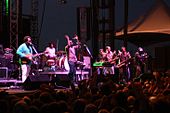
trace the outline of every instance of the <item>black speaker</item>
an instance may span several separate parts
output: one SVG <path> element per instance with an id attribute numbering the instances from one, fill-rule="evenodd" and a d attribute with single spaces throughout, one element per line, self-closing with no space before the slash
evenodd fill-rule
<path id="1" fill-rule="evenodd" d="M 70 86 L 70 82 L 67 74 L 59 74 L 55 75 L 52 81 L 53 81 L 54 84 L 55 82 L 55 86 L 59 88 L 68 88 Z"/>
<path id="2" fill-rule="evenodd" d="M 0 67 L 0 79 L 7 79 L 8 77 L 8 68 L 6 67 Z"/>
<path id="3" fill-rule="evenodd" d="M 50 79 L 49 75 L 45 74 L 42 74 L 38 75 L 29 75 L 23 84 L 23 88 L 26 90 L 32 90 L 39 89 L 42 83 L 43 84 L 49 84 L 50 83 Z"/>

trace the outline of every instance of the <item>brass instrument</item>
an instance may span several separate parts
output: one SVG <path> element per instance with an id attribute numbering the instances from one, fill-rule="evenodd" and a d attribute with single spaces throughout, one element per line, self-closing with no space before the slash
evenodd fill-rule
<path id="1" fill-rule="evenodd" d="M 111 64 L 115 64 L 117 62 L 115 61 L 119 59 L 119 58 L 118 54 L 116 57 L 115 55 L 115 59 L 114 57 L 110 62 Z"/>
<path id="2" fill-rule="evenodd" d="M 129 63 L 133 58 L 129 58 L 125 60 L 124 60 L 118 64 L 117 63 L 116 68 L 120 68 L 125 65 Z"/>

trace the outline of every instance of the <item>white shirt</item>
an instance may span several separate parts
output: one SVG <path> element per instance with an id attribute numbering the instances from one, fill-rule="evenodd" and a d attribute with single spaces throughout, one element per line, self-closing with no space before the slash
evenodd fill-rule
<path id="1" fill-rule="evenodd" d="M 55 51 L 56 53 L 55 48 L 53 48 L 47 47 L 45 51 L 45 54 L 46 56 L 51 58 L 56 56 Z"/>

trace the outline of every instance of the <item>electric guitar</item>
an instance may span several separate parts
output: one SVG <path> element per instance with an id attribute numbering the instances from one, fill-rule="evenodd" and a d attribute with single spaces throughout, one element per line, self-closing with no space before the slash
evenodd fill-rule
<path id="1" fill-rule="evenodd" d="M 34 64 L 38 64 L 38 58 L 39 56 L 44 54 L 44 51 L 43 53 L 31 54 L 26 54 L 26 56 L 21 58 L 21 63 L 23 64 L 27 64 L 31 63 Z"/>

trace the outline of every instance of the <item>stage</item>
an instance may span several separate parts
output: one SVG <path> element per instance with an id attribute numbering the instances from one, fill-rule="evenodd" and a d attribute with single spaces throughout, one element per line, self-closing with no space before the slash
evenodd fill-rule
<path id="1" fill-rule="evenodd" d="M 54 87 L 56 90 L 61 89 L 68 89 L 69 86 L 68 85 L 69 82 L 68 77 L 68 71 L 62 71 L 56 70 L 58 71 L 43 71 L 38 73 L 40 74 L 36 75 L 30 75 L 26 80 L 24 83 L 22 81 L 18 79 L 8 78 L 1 78 L 0 81 L 0 90 L 3 90 L 11 94 L 20 93 L 30 93 L 30 91 L 33 91 L 39 88 L 40 85 L 46 83 L 51 85 L 52 84 L 56 86 Z M 90 73 L 89 71 L 81 70 L 77 70 L 76 73 L 76 80 L 79 81 L 87 79 L 89 79 L 90 75 Z M 25 87 L 26 85 L 26 89 Z"/>
<path id="2" fill-rule="evenodd" d="M 90 71 L 81 70 L 77 70 L 76 73 L 76 77 L 77 81 L 80 81 L 85 79 L 89 79 L 90 75 Z M 69 72 L 67 71 L 48 71 L 50 72 L 46 71 L 47 72 L 43 71 L 45 72 L 40 72 L 40 75 L 47 75 L 51 77 L 56 76 L 57 75 L 63 77 L 61 76 L 66 76 L 66 78 Z"/>

